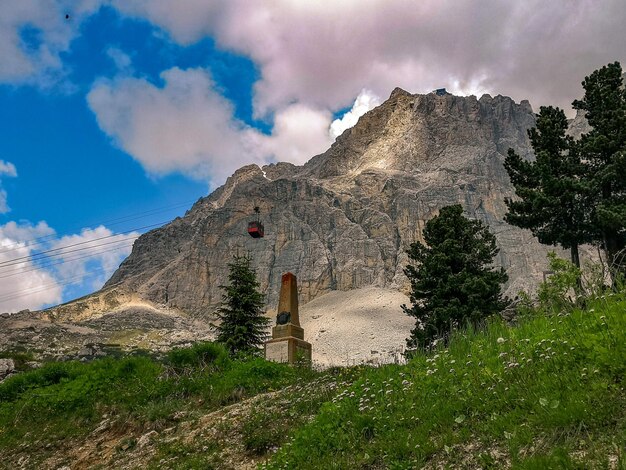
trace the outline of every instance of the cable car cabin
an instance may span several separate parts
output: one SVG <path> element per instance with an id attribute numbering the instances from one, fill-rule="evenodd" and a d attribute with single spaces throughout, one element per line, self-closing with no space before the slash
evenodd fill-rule
<path id="1" fill-rule="evenodd" d="M 248 232 L 251 237 L 256 238 L 260 238 L 264 237 L 264 228 L 263 224 L 259 221 L 253 221 L 248 223 Z"/>

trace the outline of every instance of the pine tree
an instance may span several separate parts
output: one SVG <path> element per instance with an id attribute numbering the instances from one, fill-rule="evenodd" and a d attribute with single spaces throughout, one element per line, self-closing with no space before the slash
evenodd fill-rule
<path id="1" fill-rule="evenodd" d="M 622 252 L 626 245 L 626 91 L 624 87 L 621 64 L 615 62 L 595 71 L 582 82 L 585 93 L 583 99 L 574 101 L 573 105 L 575 109 L 585 111 L 585 116 L 592 130 L 581 137 L 580 144 L 583 160 L 587 169 L 587 177 L 593 198 L 590 208 L 591 221 L 596 230 L 593 240 L 602 247 L 606 254 L 609 265 L 616 272 L 626 272 L 626 266 Z"/>
<path id="2" fill-rule="evenodd" d="M 588 221 L 588 187 L 584 179 L 584 169 L 576 143 L 572 137 L 566 134 L 568 126 L 566 117 L 562 109 L 551 107 L 540 107 L 536 127 L 528 131 L 531 144 L 536 158 L 534 162 L 525 161 L 510 148 L 504 165 L 515 188 L 517 199 L 504 200 L 509 210 L 504 219 L 512 225 L 531 230 L 541 243 L 551 245 L 560 245 L 566 249 L 570 249 L 572 263 L 579 267 L 579 245 L 590 241 L 590 227 Z"/>
<path id="3" fill-rule="evenodd" d="M 416 325 L 406 342 L 410 351 L 418 347 L 430 348 L 437 339 L 447 340 L 450 330 L 470 324 L 476 327 L 485 318 L 502 310 L 506 304 L 501 294 L 500 285 L 509 279 L 503 269 L 496 269 L 489 266 L 498 252 L 495 237 L 481 221 L 464 218 L 460 204 L 442 208 L 439 215 L 426 222 L 423 234 L 426 245 L 419 242 L 412 243 L 407 253 L 411 261 L 417 264 L 409 264 L 404 271 L 411 283 L 411 307 L 402 306 L 405 313 L 416 319 Z"/>
<path id="4" fill-rule="evenodd" d="M 225 292 L 222 297 L 222 304 L 218 311 L 217 316 L 222 322 L 218 325 L 212 325 L 217 332 L 217 341 L 224 344 L 232 354 L 241 353 L 256 353 L 267 338 L 267 330 L 270 320 L 263 315 L 264 297 L 259 291 L 260 286 L 256 278 L 256 272 L 252 269 L 250 256 L 246 255 L 240 256 L 236 254 L 229 265 L 229 286 L 220 286 Z"/>

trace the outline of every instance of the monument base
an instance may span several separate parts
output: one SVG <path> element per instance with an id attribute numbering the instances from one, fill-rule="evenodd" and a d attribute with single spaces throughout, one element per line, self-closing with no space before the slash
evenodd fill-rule
<path id="1" fill-rule="evenodd" d="M 268 360 L 281 363 L 295 363 L 300 361 L 311 362 L 312 348 L 311 344 L 299 338 L 290 336 L 288 337 L 284 337 L 272 339 L 265 343 L 265 358 Z"/>
<path id="2" fill-rule="evenodd" d="M 304 341 L 304 330 L 300 327 L 291 323 L 288 323 L 283 325 L 277 325 L 272 328 L 272 339 L 276 339 L 289 337 L 293 337 Z"/>

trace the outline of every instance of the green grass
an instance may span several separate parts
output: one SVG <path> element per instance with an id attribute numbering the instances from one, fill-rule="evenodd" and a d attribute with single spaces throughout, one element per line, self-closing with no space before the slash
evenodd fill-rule
<path id="1" fill-rule="evenodd" d="M 190 469 L 216 470 L 223 467 L 223 463 L 219 458 L 219 447 L 214 443 L 209 443 L 210 446 L 195 444 L 197 445 L 187 445 L 178 442 L 160 445 L 157 455 L 150 463 L 147 467 L 150 470 L 159 470 L 163 468 L 169 468 L 177 470 Z"/>
<path id="2" fill-rule="evenodd" d="M 587 302 L 586 310 L 575 310 L 559 315 L 527 314 L 514 328 L 494 319 L 481 331 L 457 332 L 447 347 L 414 357 L 407 365 L 390 365 L 378 368 L 361 366 L 320 372 L 268 362 L 259 358 L 230 359 L 221 347 L 208 342 L 170 353 L 164 361 L 145 357 L 109 358 L 86 363 L 49 363 L 38 369 L 17 375 L 0 384 L 0 456 L 31 455 L 30 465 L 36 466 L 63 447 L 82 443 L 105 416 L 117 424 L 113 433 L 120 444 L 119 459 L 132 451 L 137 438 L 152 428 L 165 437 L 177 432 L 181 411 L 191 428 L 210 412 L 266 392 L 225 420 L 217 416 L 214 430 L 197 428 L 193 439 L 156 441 L 156 453 L 143 463 L 150 468 L 227 468 L 230 456 L 223 449 L 237 442 L 237 458 L 264 462 L 262 468 L 336 468 L 503 468 L 533 469 L 566 468 L 626 468 L 626 396 L 624 378 L 626 367 L 626 295 L 613 295 Z"/>
<path id="3" fill-rule="evenodd" d="M 408 365 L 366 370 L 358 381 L 324 406 L 314 421 L 295 432 L 292 440 L 281 448 L 265 468 L 346 468 L 381 468 L 404 469 L 444 465 L 454 468 L 470 466 L 498 468 L 507 465 L 518 468 L 626 468 L 626 400 L 624 377 L 626 366 L 626 300 L 618 295 L 590 303 L 587 311 L 577 311 L 561 316 L 537 316 L 523 320 L 519 326 L 511 328 L 499 321 L 492 321 L 483 332 L 456 333 L 447 348 L 416 356 Z"/>
<path id="4" fill-rule="evenodd" d="M 309 422 L 311 418 L 318 414 L 323 404 L 331 400 L 341 391 L 352 384 L 363 372 L 364 367 L 354 367 L 345 369 L 338 368 L 327 371 L 314 380 L 307 382 L 289 386 L 282 390 L 279 396 L 273 397 L 258 404 L 244 422 L 239 432 L 243 446 L 247 453 L 254 456 L 263 456 L 277 449 L 284 444 L 294 431 Z"/>
<path id="5" fill-rule="evenodd" d="M 268 362 L 260 358 L 231 360 L 221 346 L 210 343 L 201 343 L 191 348 L 171 352 L 164 363 L 147 357 L 131 357 L 120 359 L 105 358 L 88 363 L 72 362 L 46 364 L 39 369 L 17 375 L 0 384 L 0 454 L 10 453 L 27 445 L 42 448 L 44 443 L 57 443 L 69 438 L 85 437 L 106 416 L 122 423 L 126 429 L 154 428 L 161 429 L 176 423 L 175 413 L 184 411 L 190 415 L 199 415 L 259 393 L 279 389 L 299 381 L 311 380 L 318 374 L 309 370 Z"/>
<path id="6" fill-rule="evenodd" d="M 192 439 L 183 445 L 179 441 L 160 445 L 156 454 L 148 464 L 149 468 L 239 468 L 232 460 L 248 462 L 265 459 L 285 443 L 295 430 L 309 422 L 319 412 L 322 405 L 330 400 L 341 390 L 352 383 L 362 372 L 362 368 L 356 367 L 348 369 L 336 368 L 315 375 L 313 379 L 300 380 L 273 393 L 260 395 L 232 411 L 233 415 L 220 414 L 211 421 L 193 427 L 195 433 Z"/>

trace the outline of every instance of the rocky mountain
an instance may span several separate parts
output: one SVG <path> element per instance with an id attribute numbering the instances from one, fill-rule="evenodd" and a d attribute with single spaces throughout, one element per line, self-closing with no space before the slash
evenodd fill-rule
<path id="1" fill-rule="evenodd" d="M 546 250 L 528 233 L 502 222 L 506 209 L 503 198 L 514 195 L 503 164 L 509 146 L 530 159 L 527 131 L 536 122 L 529 102 L 516 103 L 508 97 L 484 95 L 480 98 L 432 94 L 414 95 L 396 88 L 386 102 L 362 116 L 356 126 L 344 132 L 325 153 L 315 156 L 303 166 L 281 163 L 260 167 L 252 165 L 241 168 L 208 197 L 200 199 L 184 216 L 137 239 L 131 254 L 105 286 L 135 293 L 146 300 L 196 314 L 211 313 L 222 297 L 219 285 L 224 283 L 233 253 L 251 252 L 270 309 L 275 306 L 282 272 L 291 271 L 298 276 L 302 304 L 333 290 L 343 291 L 372 286 L 405 290 L 408 284 L 402 270 L 408 261 L 404 250 L 420 236 L 425 222 L 443 206 L 461 202 L 469 216 L 485 221 L 496 234 L 501 251 L 497 261 L 510 273 L 509 293 L 534 286 L 544 268 Z M 253 218 L 253 206 L 260 206 L 266 237 L 254 240 L 246 232 L 247 223 Z"/>
<path id="2" fill-rule="evenodd" d="M 48 310 L 36 312 L 24 311 L 13 314 L 0 313 L 0 356 L 19 357 L 25 354 L 33 361 L 27 367 L 37 367 L 38 361 L 48 359 L 65 360 L 70 359 L 87 360 L 108 355 L 123 354 L 138 350 L 149 350 L 156 354 L 162 353 L 176 346 L 188 346 L 197 341 L 210 340 L 212 336 L 209 325 L 182 312 L 147 302 L 137 296 L 114 289 L 108 289 Z M 0 382 L 2 379 L 2 365 L 0 361 Z"/>
<path id="3" fill-rule="evenodd" d="M 591 128 L 588 123 L 585 117 L 585 111 L 577 110 L 576 116 L 572 119 L 568 120 L 568 134 L 572 136 L 576 139 L 578 139 L 584 134 L 590 132 Z"/>
<path id="4" fill-rule="evenodd" d="M 328 150 L 299 167 L 285 162 L 264 166 L 249 165 L 236 171 L 218 190 L 199 200 L 186 214 L 163 227 L 144 234 L 135 242 L 132 252 L 100 292 L 44 311 L 0 316 L 0 351 L 33 351 L 36 357 L 89 358 L 121 350 L 151 349 L 155 352 L 213 337 L 208 322 L 220 299 L 233 254 L 250 252 L 267 299 L 268 316 L 274 316 L 282 273 L 290 271 L 298 275 L 302 320 L 306 327 L 306 336 L 314 346 L 314 360 L 327 365 L 389 360 L 401 349 L 413 323 L 401 313 L 400 305 L 407 302 L 408 281 L 403 273 L 408 245 L 419 238 L 425 223 L 445 205 L 461 203 L 467 214 L 488 224 L 496 236 L 501 251 L 496 261 L 509 272 L 508 295 L 515 295 L 520 289 L 532 289 L 542 277 L 547 251 L 529 233 L 502 222 L 506 209 L 504 198 L 515 195 L 502 164 L 509 146 L 528 159 L 532 157 L 526 131 L 535 124 L 535 116 L 527 100 L 518 104 L 504 96 L 461 97 L 448 94 L 413 95 L 397 88 L 386 102 L 362 116 L 356 126 L 345 131 Z M 247 223 L 254 218 L 253 207 L 259 205 L 266 237 L 254 240 L 247 233 Z M 584 116 L 578 116 L 571 125 L 573 133 L 585 130 Z"/>

